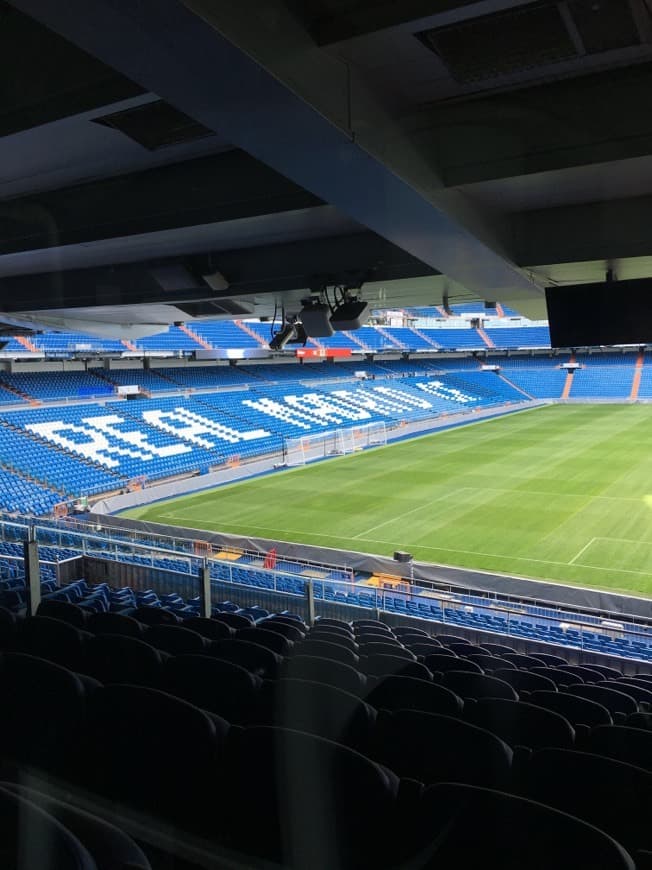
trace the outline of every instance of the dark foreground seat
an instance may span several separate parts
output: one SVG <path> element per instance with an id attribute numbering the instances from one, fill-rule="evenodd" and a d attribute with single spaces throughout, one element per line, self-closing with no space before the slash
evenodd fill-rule
<path id="1" fill-rule="evenodd" d="M 495 787 L 506 787 L 510 780 L 513 753 L 510 747 L 494 734 L 460 719 L 412 710 L 402 710 L 391 713 L 382 709 L 378 714 L 375 736 L 374 758 L 400 775 L 428 784 L 451 781 Z"/>
<path id="2" fill-rule="evenodd" d="M 399 781 L 395 775 L 352 749 L 312 735 L 274 727 L 232 729 L 227 742 L 224 765 L 220 778 L 221 786 L 229 798 L 225 808 L 225 829 L 228 846 L 287 866 L 324 870 L 383 867 L 391 863 L 396 831 L 400 831 L 402 821 L 397 812 Z"/>
<path id="3" fill-rule="evenodd" d="M 607 832 L 633 854 L 639 849 L 651 850 L 652 834 L 649 823 L 649 809 L 652 804 L 652 773 L 632 765 L 594 754 L 562 749 L 545 749 L 534 753 L 523 771 L 523 783 L 525 795 L 583 819 Z"/>
<path id="4" fill-rule="evenodd" d="M 419 821 L 421 836 L 427 831 L 431 842 L 424 845 L 414 866 L 431 870 L 458 870 L 462 868 L 486 868 L 490 870 L 579 870 L 584 867 L 593 870 L 634 870 L 634 861 L 621 845 L 602 831 L 573 816 L 531 800 L 493 790 L 455 783 L 433 785 L 424 793 Z"/>

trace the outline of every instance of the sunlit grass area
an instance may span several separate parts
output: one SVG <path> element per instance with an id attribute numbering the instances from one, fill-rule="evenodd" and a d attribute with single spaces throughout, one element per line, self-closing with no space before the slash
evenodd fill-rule
<path id="1" fill-rule="evenodd" d="M 487 421 L 214 489 L 133 510 L 131 517 L 177 525 L 382 554 L 406 549 L 421 560 L 652 595 L 652 405 L 555 405 Z"/>

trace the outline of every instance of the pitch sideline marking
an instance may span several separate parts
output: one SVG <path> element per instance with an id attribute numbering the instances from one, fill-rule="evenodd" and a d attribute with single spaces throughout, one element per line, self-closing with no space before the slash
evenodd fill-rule
<path id="1" fill-rule="evenodd" d="M 355 535 L 348 540 L 353 540 L 364 539 L 366 535 L 370 534 L 387 525 L 396 521 L 401 520 L 410 515 L 428 508 L 438 502 L 450 497 L 450 490 L 426 503 L 391 517 L 390 518 Z M 475 491 L 475 487 L 462 487 L 456 491 L 459 492 L 471 490 Z"/>

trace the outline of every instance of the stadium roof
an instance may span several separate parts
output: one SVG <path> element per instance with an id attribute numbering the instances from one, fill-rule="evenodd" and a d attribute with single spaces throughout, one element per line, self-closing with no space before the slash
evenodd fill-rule
<path id="1" fill-rule="evenodd" d="M 652 276 L 652 244 L 647 217 L 652 198 L 652 113 L 644 111 L 652 91 L 652 17 L 648 0 L 402 0 L 250 0 L 241 4 L 198 0 L 145 0 L 131 5 L 102 0 L 1 0 L 3 102 L 0 111 L 0 188 L 4 202 L 0 219 L 0 307 L 8 324 L 61 321 L 116 322 L 123 336 L 160 331 L 162 324 L 195 316 L 269 315 L 280 302 L 295 306 L 308 290 L 328 284 L 359 285 L 374 307 L 498 299 L 533 317 L 544 316 L 543 288 L 547 283 L 601 280 L 610 268 L 621 278 Z"/>

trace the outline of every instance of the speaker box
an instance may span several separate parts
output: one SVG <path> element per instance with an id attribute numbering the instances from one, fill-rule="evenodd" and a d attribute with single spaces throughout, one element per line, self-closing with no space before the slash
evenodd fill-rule
<path id="1" fill-rule="evenodd" d="M 394 551 L 394 561 L 401 563 L 407 563 L 411 561 L 413 557 L 410 553 L 403 551 Z"/>
<path id="2" fill-rule="evenodd" d="M 345 331 L 356 330 L 366 323 L 371 313 L 369 309 L 368 303 L 357 300 L 353 300 L 344 303 L 338 307 L 331 317 L 330 322 L 335 331 Z"/>
<path id="3" fill-rule="evenodd" d="M 316 338 L 323 337 L 328 337 L 332 335 L 334 330 L 330 322 L 330 307 L 325 304 L 320 303 L 308 306 L 302 309 L 299 315 L 307 336 Z"/>

